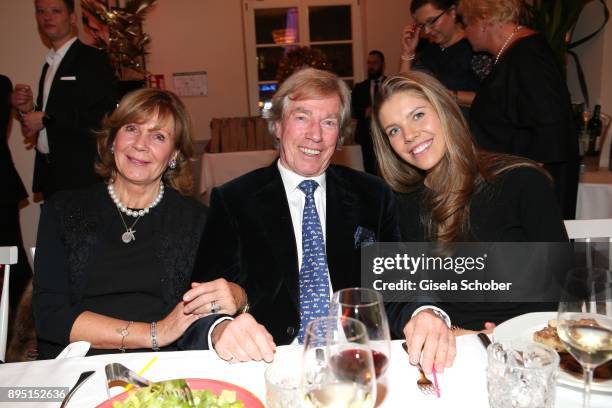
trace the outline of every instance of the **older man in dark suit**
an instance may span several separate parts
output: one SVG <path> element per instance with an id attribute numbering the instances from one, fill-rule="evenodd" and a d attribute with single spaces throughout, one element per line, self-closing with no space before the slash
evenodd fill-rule
<path id="1" fill-rule="evenodd" d="M 331 158 L 350 122 L 350 92 L 345 83 L 332 73 L 308 68 L 294 74 L 285 81 L 274 96 L 268 122 L 280 145 L 280 159 L 269 167 L 256 170 L 213 190 L 209 218 L 200 245 L 200 255 L 195 267 L 193 281 L 222 277 L 240 284 L 248 293 L 251 313 L 242 313 L 233 320 L 226 317 L 218 319 L 211 330 L 210 341 L 220 357 L 229 360 L 272 360 L 275 346 L 303 340 L 304 326 L 314 318 L 327 315 L 332 291 L 360 285 L 360 250 L 363 243 L 377 241 L 397 241 L 398 235 L 395 204 L 391 190 L 379 178 L 344 167 L 330 165 Z M 430 309 L 416 310 L 417 305 L 407 304 L 397 308 L 390 318 L 392 328 L 399 337 L 407 324 L 414 339 L 417 359 L 426 338 L 424 365 L 430 369 L 435 357 L 437 369 L 450 365 L 454 357 L 454 337 L 444 321 Z M 207 313 L 216 307 L 191 302 L 185 312 Z M 187 299 L 199 293 L 197 285 L 187 295 Z"/>
<path id="2" fill-rule="evenodd" d="M 39 30 L 52 47 L 46 58 L 39 84 L 36 106 L 30 85 L 17 84 L 12 97 L 13 105 L 21 115 L 26 142 L 36 147 L 36 153 L 33 188 L 33 192 L 42 192 L 45 198 L 60 190 L 86 187 L 96 182 L 94 167 L 96 152 L 95 137 L 92 130 L 100 128 L 102 117 L 116 107 L 115 79 L 108 57 L 104 52 L 85 45 L 78 40 L 74 34 L 76 15 L 74 11 L 74 0 L 35 0 L 35 9 Z"/>

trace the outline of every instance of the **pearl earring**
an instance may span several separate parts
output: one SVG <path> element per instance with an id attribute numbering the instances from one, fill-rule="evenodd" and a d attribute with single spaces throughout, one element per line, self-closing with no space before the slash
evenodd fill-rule
<path id="1" fill-rule="evenodd" d="M 112 144 L 110 150 L 112 152 L 110 153 L 114 155 L 115 146 L 114 143 Z"/>
<path id="2" fill-rule="evenodd" d="M 169 168 L 173 170 L 176 168 L 177 164 L 176 160 L 175 159 L 171 159 L 173 160 L 170 160 L 169 164 Z"/>

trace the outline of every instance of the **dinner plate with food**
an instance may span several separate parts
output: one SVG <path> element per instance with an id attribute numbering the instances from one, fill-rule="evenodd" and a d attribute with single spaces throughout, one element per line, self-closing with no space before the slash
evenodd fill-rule
<path id="1" fill-rule="evenodd" d="M 556 328 L 557 312 L 538 312 L 525 314 L 511 319 L 500 324 L 494 329 L 493 338 L 497 342 L 530 340 L 548 345 L 556 350 L 560 357 L 560 371 L 557 383 L 575 388 L 584 388 L 584 380 L 581 365 L 568 352 L 558 336 Z M 592 384 L 592 391 L 599 392 L 612 393 L 612 360 L 596 368 L 594 375 L 594 380 Z"/>
<path id="2" fill-rule="evenodd" d="M 249 391 L 239 386 L 226 382 L 209 379 L 185 379 L 192 392 L 195 408 L 208 408 L 212 407 L 225 408 L 265 408 L 263 403 Z M 96 408 L 116 408 L 155 407 L 163 408 L 188 407 L 181 396 L 157 390 L 150 387 L 136 388 L 118 395 L 101 404 Z"/>

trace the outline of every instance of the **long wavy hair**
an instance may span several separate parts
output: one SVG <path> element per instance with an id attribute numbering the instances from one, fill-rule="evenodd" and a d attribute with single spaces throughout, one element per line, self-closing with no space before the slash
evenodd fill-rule
<path id="1" fill-rule="evenodd" d="M 486 183 L 492 183 L 498 175 L 517 167 L 532 167 L 544 172 L 537 163 L 519 157 L 482 151 L 476 147 L 464 117 L 459 107 L 444 86 L 430 75 L 415 70 L 390 77 L 383 82 L 373 107 L 372 133 L 375 151 L 383 177 L 395 192 L 411 192 L 423 184 L 427 186 L 423 207 L 422 219 L 428 239 L 441 242 L 452 242 L 468 239 L 470 235 L 470 206 L 473 195 Z M 404 161 L 393 149 L 380 121 L 380 109 L 391 96 L 401 92 L 406 92 L 431 104 L 440 122 L 441 134 L 446 146 L 446 150 L 440 162 L 427 172 L 421 170 Z"/>

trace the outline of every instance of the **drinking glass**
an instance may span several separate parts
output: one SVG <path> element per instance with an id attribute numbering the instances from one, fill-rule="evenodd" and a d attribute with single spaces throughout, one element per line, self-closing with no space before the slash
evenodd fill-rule
<path id="1" fill-rule="evenodd" d="M 612 272 L 606 269 L 592 268 L 575 268 L 569 272 L 559 305 L 557 325 L 558 335 L 570 354 L 582 365 L 584 372 L 583 408 L 588 408 L 590 404 L 590 395 L 594 369 L 612 359 Z"/>
<path id="2" fill-rule="evenodd" d="M 266 399 L 267 407 L 272 408 L 302 408 L 302 398 L 300 390 L 302 355 L 301 349 L 295 349 L 282 354 L 278 352 L 273 361 L 265 370 L 266 394 Z"/>
<path id="3" fill-rule="evenodd" d="M 371 289 L 363 288 L 347 288 L 334 293 L 330 307 L 330 315 L 350 317 L 358 320 L 363 323 L 366 329 L 373 355 L 376 376 L 379 380 L 383 377 L 388 365 L 390 357 L 390 335 L 388 321 L 382 297 L 379 293 Z"/>
<path id="4" fill-rule="evenodd" d="M 306 327 L 302 367 L 301 389 L 306 407 L 318 408 L 372 408 L 376 400 L 376 380 L 371 350 L 368 344 L 368 339 L 365 326 L 358 320 L 342 316 L 336 317 L 323 317 L 312 320 Z"/>
<path id="5" fill-rule="evenodd" d="M 487 349 L 488 360 L 487 373 L 487 385 L 490 408 L 553 408 L 555 401 L 555 389 L 559 363 L 559 356 L 555 350 L 547 346 L 534 342 L 518 343 L 492 343 Z"/>

